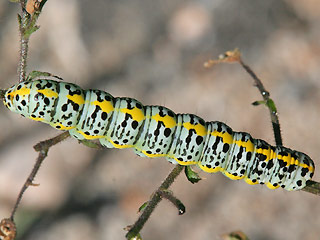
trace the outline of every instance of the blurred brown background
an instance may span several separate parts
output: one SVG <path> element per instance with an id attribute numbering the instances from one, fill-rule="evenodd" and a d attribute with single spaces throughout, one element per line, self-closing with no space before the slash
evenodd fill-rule
<path id="1" fill-rule="evenodd" d="M 319 165 L 320 147 L 319 123 L 320 83 L 320 3 L 315 0 L 269 0 L 192 1 L 172 0 L 153 1 L 147 0 L 113 1 L 64 0 L 48 0 L 39 22 L 41 29 L 31 37 L 28 71 L 38 70 L 51 72 L 85 88 L 95 88 L 107 91 L 116 96 L 126 96 L 135 98 L 148 105 L 163 105 L 177 112 L 195 113 L 207 120 L 217 120 L 225 122 L 235 130 L 249 132 L 256 138 L 261 138 L 274 143 L 270 120 L 267 109 L 263 107 L 253 107 L 250 103 L 261 98 L 251 79 L 239 65 L 219 65 L 209 70 L 203 68 L 203 62 L 237 46 L 243 53 L 243 60 L 251 66 L 262 80 L 278 107 L 284 143 L 288 147 L 305 152 Z M 136 220 L 138 208 L 160 184 L 174 166 L 163 159 L 140 158 L 130 150 L 93 150 L 79 144 L 72 138 L 51 149 L 36 179 L 41 185 L 28 190 L 18 211 L 17 219 L 20 238 L 26 240 L 123 239 L 126 232 L 122 229 Z M 176 209 L 166 201 L 162 201 L 142 231 L 143 239 L 219 239 L 222 234 L 241 229 L 252 239 L 320 239 L 319 197 L 303 192 L 287 192 L 281 189 L 273 191 L 263 186 L 250 186 L 241 181 L 232 181 L 220 174 L 208 174 L 201 172 L 202 181 L 192 186 L 182 174 L 174 184 L 172 190 L 185 204 L 187 211 L 183 216 L 178 216 Z M 57 131 L 46 125 L 28 120 L 10 112 L 0 105 L 0 218 L 8 216 L 19 190 L 30 171 L 37 155 L 31 147 L 38 142 L 57 135 Z M 2 0 L 0 6 L 0 88 L 7 88 L 17 82 L 18 38 L 16 15 L 19 9 L 17 4 Z M 320 182 L 318 166 L 314 179 Z"/>

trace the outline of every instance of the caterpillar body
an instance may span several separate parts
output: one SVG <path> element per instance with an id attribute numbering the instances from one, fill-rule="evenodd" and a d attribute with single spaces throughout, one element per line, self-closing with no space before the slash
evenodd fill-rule
<path id="1" fill-rule="evenodd" d="M 68 130 L 70 135 L 78 139 L 98 139 L 102 145 L 111 148 L 134 148 L 135 153 L 141 156 L 152 157 L 165 157 L 169 161 L 175 164 L 188 165 L 198 165 L 202 170 L 212 173 L 220 171 L 226 176 L 234 180 L 244 179 L 248 184 L 264 184 L 271 189 L 281 187 L 289 191 L 302 189 L 313 176 L 315 167 L 313 162 L 307 154 L 281 146 L 273 146 L 262 140 L 253 138 L 249 133 L 233 131 L 230 127 L 219 121 L 206 122 L 201 118 L 192 114 L 176 114 L 168 108 L 161 106 L 145 106 L 135 99 L 123 97 L 115 97 L 104 91 L 90 89 L 84 90 L 75 84 L 44 79 L 21 82 L 8 89 L 5 94 L 4 103 L 8 109 L 30 119 L 46 123 L 59 130 Z"/>

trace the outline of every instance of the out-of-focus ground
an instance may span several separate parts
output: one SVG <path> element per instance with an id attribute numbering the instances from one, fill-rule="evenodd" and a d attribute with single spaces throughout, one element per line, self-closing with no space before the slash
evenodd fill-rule
<path id="1" fill-rule="evenodd" d="M 320 110 L 320 6 L 317 0 L 258 1 L 254 0 L 200 1 L 165 0 L 161 1 L 140 0 L 122 1 L 48 0 L 40 19 L 40 30 L 31 37 L 28 70 L 47 71 L 63 77 L 65 81 L 76 83 L 85 88 L 95 88 L 107 91 L 116 96 L 126 96 L 135 98 L 148 105 L 163 105 L 177 112 L 195 113 L 207 120 L 217 120 L 225 122 L 235 130 L 249 132 L 256 138 L 261 138 L 274 143 L 270 120 L 267 109 L 263 107 L 252 107 L 251 102 L 262 99 L 251 79 L 238 64 L 219 65 L 209 70 L 203 68 L 203 62 L 237 46 L 243 52 L 243 59 L 260 77 L 277 105 L 281 122 L 284 145 L 304 152 L 314 159 L 316 166 L 320 165 L 320 132 L 319 128 Z M 79 144 L 72 138 L 51 149 L 36 179 L 40 186 L 30 188 L 25 195 L 17 216 L 20 240 L 123 239 L 126 232 L 122 229 L 136 220 L 138 207 L 145 202 L 174 166 L 163 159 L 140 158 L 130 150 L 93 150 Z M 186 205 L 187 211 L 182 217 L 170 203 L 162 201 L 142 231 L 143 238 L 155 240 L 166 239 L 219 239 L 222 234 L 241 229 L 253 240 L 275 239 L 320 239 L 320 198 L 305 192 L 287 192 L 281 189 L 272 191 L 263 186 L 250 186 L 241 181 L 232 181 L 220 174 L 208 174 L 201 172 L 203 180 L 192 186 L 182 173 L 172 187 L 173 192 Z M 38 142 L 57 135 L 57 131 L 43 124 L 28 120 L 10 112 L 0 105 L 0 218 L 8 216 L 19 190 L 30 171 L 37 156 L 32 146 Z M 2 0 L 0 4 L 0 88 L 7 88 L 17 82 L 18 44 L 17 19 L 18 5 Z M 320 182 L 318 166 L 314 179 Z"/>

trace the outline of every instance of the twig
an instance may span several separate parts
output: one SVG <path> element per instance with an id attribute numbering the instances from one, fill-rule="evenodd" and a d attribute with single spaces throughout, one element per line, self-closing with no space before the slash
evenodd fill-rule
<path id="1" fill-rule="evenodd" d="M 222 55 L 220 55 L 218 60 L 209 60 L 203 64 L 205 67 L 209 68 L 216 64 L 223 63 L 240 63 L 241 65 L 255 81 L 255 85 L 259 90 L 264 100 L 263 102 L 257 101 L 252 104 L 254 105 L 258 105 L 262 103 L 263 103 L 268 107 L 270 114 L 273 128 L 275 137 L 276 145 L 282 145 L 282 140 L 280 132 L 280 124 L 278 119 L 276 106 L 271 98 L 269 93 L 264 87 L 261 81 L 257 76 L 251 69 L 251 68 L 242 61 L 241 56 L 239 49 L 235 49 L 232 51 L 228 51 L 226 52 Z"/>
<path id="2" fill-rule="evenodd" d="M 25 7 L 26 1 L 24 0 L 20 0 L 21 9 L 21 13 L 19 21 L 20 44 L 20 59 L 18 67 L 19 81 L 19 82 L 23 82 L 25 80 L 26 76 L 26 70 L 28 51 L 28 47 L 29 37 L 25 37 L 25 30 L 27 26 L 29 18 L 28 17 L 29 14 L 26 12 Z"/>
<path id="3" fill-rule="evenodd" d="M 26 4 L 26 0 L 20 0 L 21 11 L 21 15 L 18 15 L 19 28 L 20 38 L 20 58 L 18 67 L 19 81 L 20 82 L 26 81 L 26 72 L 28 53 L 30 35 L 39 29 L 39 26 L 35 25 L 41 12 L 43 7 L 47 0 L 28 0 L 27 5 Z"/>
<path id="4" fill-rule="evenodd" d="M 280 128 L 280 123 L 278 118 L 278 114 L 274 103 L 272 99 L 270 99 L 270 95 L 269 93 L 264 87 L 261 81 L 251 69 L 251 68 L 242 61 L 241 57 L 240 56 L 239 61 L 239 62 L 242 66 L 249 74 L 254 80 L 255 81 L 255 85 L 259 90 L 269 110 L 269 111 L 271 118 L 273 129 L 276 145 L 282 146 L 282 140 Z"/>
<path id="5" fill-rule="evenodd" d="M 167 189 L 158 189 L 158 191 L 157 191 L 161 197 L 166 199 L 172 203 L 178 210 L 178 214 L 181 215 L 185 213 L 185 207 L 181 201 L 174 196 L 172 192 Z"/>
<path id="6" fill-rule="evenodd" d="M 0 89 L 0 100 L 3 100 L 5 95 L 6 90 Z"/>
<path id="7" fill-rule="evenodd" d="M 33 183 L 33 181 L 44 159 L 45 159 L 50 148 L 51 147 L 64 140 L 70 136 L 68 131 L 63 133 L 55 137 L 41 142 L 35 145 L 34 148 L 39 154 L 37 159 L 31 172 L 20 191 L 13 209 L 11 213 L 11 214 L 10 218 L 13 222 L 15 213 L 22 199 L 24 193 L 30 185 L 31 186 L 37 186 L 37 185 Z"/>
<path id="8" fill-rule="evenodd" d="M 132 239 L 136 238 L 146 222 L 157 205 L 161 200 L 161 193 L 163 190 L 167 190 L 171 185 L 179 174 L 180 174 L 184 167 L 185 166 L 177 165 L 170 173 L 164 181 L 160 186 L 157 191 L 153 194 L 151 198 L 148 202 L 142 213 L 138 219 L 134 224 L 129 230 L 125 237 L 128 239 Z"/>

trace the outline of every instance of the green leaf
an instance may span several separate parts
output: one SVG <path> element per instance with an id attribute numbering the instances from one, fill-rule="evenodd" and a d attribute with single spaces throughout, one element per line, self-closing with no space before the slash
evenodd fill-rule
<path id="1" fill-rule="evenodd" d="M 31 34 L 32 34 L 40 28 L 40 27 L 36 25 L 27 29 L 26 30 L 24 33 L 24 38 L 29 38 Z"/>
<path id="2" fill-rule="evenodd" d="M 266 106 L 274 113 L 278 112 L 277 111 L 275 104 L 273 100 L 269 98 L 266 103 Z"/>
<path id="3" fill-rule="evenodd" d="M 256 101 L 252 103 L 252 105 L 257 106 L 262 104 L 265 105 L 265 101 Z"/>
<path id="4" fill-rule="evenodd" d="M 101 147 L 101 145 L 95 142 L 85 139 L 81 140 L 79 140 L 80 143 L 86 146 L 91 148 L 100 149 Z"/>
<path id="5" fill-rule="evenodd" d="M 64 80 L 63 79 L 59 77 L 48 72 L 37 71 L 35 70 L 31 72 L 30 72 L 27 77 L 27 81 L 31 81 L 35 79 L 35 78 L 44 77 L 52 77 L 56 78 L 60 80 Z"/>
<path id="6" fill-rule="evenodd" d="M 149 202 L 144 202 L 139 208 L 138 212 L 142 212 L 146 207 L 148 203 Z"/>
<path id="7" fill-rule="evenodd" d="M 225 240 L 249 240 L 249 238 L 241 231 L 233 231 L 235 232 L 230 232 L 232 233 L 222 235 L 222 239 Z"/>
<path id="8" fill-rule="evenodd" d="M 273 100 L 269 98 L 269 99 L 266 100 L 268 101 L 261 100 L 263 101 L 256 101 L 251 104 L 255 106 L 256 106 L 264 104 L 262 105 L 264 105 L 270 109 L 273 113 L 276 113 L 277 111 L 275 104 Z"/>
<path id="9" fill-rule="evenodd" d="M 194 172 L 191 168 L 190 166 L 186 166 L 185 169 L 185 173 L 188 180 L 193 184 L 199 182 L 201 179 L 198 174 L 199 173 Z"/>

